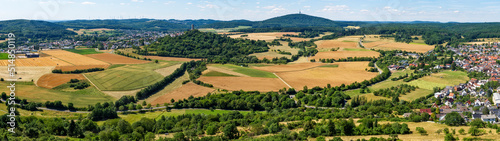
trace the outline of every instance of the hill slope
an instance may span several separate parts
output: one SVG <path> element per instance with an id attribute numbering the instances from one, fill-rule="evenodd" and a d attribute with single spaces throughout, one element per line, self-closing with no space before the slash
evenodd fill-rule
<path id="1" fill-rule="evenodd" d="M 324 18 L 309 15 L 303 14 L 288 14 L 290 15 L 286 15 L 273 18 L 262 21 L 255 24 L 252 26 L 255 27 L 261 28 L 268 27 L 314 27 L 321 26 L 330 27 L 337 26 L 335 22 L 331 20 Z"/>
<path id="2" fill-rule="evenodd" d="M 19 40 L 23 39 L 24 38 L 29 38 L 48 39 L 59 38 L 70 35 L 76 35 L 76 33 L 71 31 L 66 30 L 64 26 L 45 21 L 27 20 L 8 20 L 6 21 L 0 21 L 0 33 L 5 34 L 10 33 L 14 33 L 18 39 Z"/>
<path id="3" fill-rule="evenodd" d="M 181 31 L 189 29 L 189 25 L 177 23 L 173 23 L 166 20 L 144 19 L 133 19 L 117 20 L 114 19 L 110 20 L 78 20 L 58 22 L 57 23 L 65 26 L 69 28 L 84 29 L 100 28 L 119 29 L 145 30 L 168 31 Z"/>

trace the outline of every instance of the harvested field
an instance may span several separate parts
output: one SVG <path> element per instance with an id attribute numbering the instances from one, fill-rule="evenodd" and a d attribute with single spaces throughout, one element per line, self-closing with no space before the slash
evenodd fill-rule
<path id="1" fill-rule="evenodd" d="M 308 58 L 311 59 L 317 59 L 315 60 L 324 59 L 338 59 L 350 57 L 377 57 L 381 54 L 379 52 L 371 51 L 330 51 L 326 52 L 318 52 L 315 56 Z"/>
<path id="2" fill-rule="evenodd" d="M 349 41 L 349 42 L 337 40 L 319 40 L 321 41 L 316 41 L 315 43 L 320 49 L 323 48 L 343 48 L 359 48 L 358 46 L 358 42 L 354 41 L 354 42 Z M 359 41 L 359 38 L 358 39 Z"/>
<path id="3" fill-rule="evenodd" d="M 181 68 L 179 67 L 183 64 L 179 64 L 175 65 L 159 69 L 157 69 L 154 71 L 164 76 L 167 76 L 171 74 L 178 68 Z"/>
<path id="4" fill-rule="evenodd" d="M 185 62 L 194 60 L 195 61 L 202 60 L 200 59 L 185 58 L 175 57 L 170 57 L 154 56 L 142 56 L 148 58 L 149 58 L 153 60 L 157 60 L 172 61 L 181 61 Z"/>
<path id="5" fill-rule="evenodd" d="M 166 103 L 170 103 L 171 98 L 172 99 L 175 99 L 176 101 L 184 99 L 188 99 L 190 96 L 197 97 L 205 96 L 207 93 L 215 91 L 214 90 L 214 89 L 201 86 L 198 85 L 190 82 L 181 86 L 181 87 L 173 91 L 163 95 L 154 100 L 151 104 L 153 105 Z"/>
<path id="6" fill-rule="evenodd" d="M 65 61 L 71 64 L 76 65 L 108 65 L 108 63 L 103 62 L 86 56 L 70 52 L 62 50 L 49 50 L 47 51 L 43 51 L 43 53 L 50 55 L 55 58 L 57 58 Z"/>
<path id="7" fill-rule="evenodd" d="M 111 65 L 83 65 L 79 66 L 58 66 L 54 68 L 57 69 L 61 69 L 63 71 L 73 71 L 78 69 L 81 70 L 85 69 L 98 68 L 106 68 L 110 66 Z"/>
<path id="8" fill-rule="evenodd" d="M 271 72 L 275 73 L 278 72 L 284 72 L 297 71 L 309 69 L 324 65 L 326 64 L 320 63 L 298 63 L 296 64 L 278 65 L 269 66 L 259 67 L 252 67 L 255 69 Z"/>
<path id="9" fill-rule="evenodd" d="M 367 35 L 365 39 L 364 37 L 363 44 L 366 48 L 380 49 L 383 50 L 403 50 L 413 52 L 419 52 L 421 53 L 426 52 L 433 49 L 435 47 L 431 45 L 427 45 L 421 40 L 416 40 L 413 42 L 409 44 L 400 42 L 396 42 L 395 43 L 394 38 L 380 38 L 379 35 Z"/>
<path id="10" fill-rule="evenodd" d="M 330 83 L 333 86 L 337 86 L 343 84 L 350 84 L 356 81 L 360 82 L 364 80 L 368 80 L 376 76 L 379 73 L 365 71 L 365 68 L 368 68 L 368 62 L 338 62 L 338 67 L 319 67 L 298 71 L 285 72 L 281 72 L 275 73 L 279 76 L 286 82 L 290 85 L 295 88 L 301 88 L 304 86 L 312 87 L 317 86 L 323 87 Z"/>
<path id="11" fill-rule="evenodd" d="M 16 76 L 19 82 L 20 81 L 29 81 L 33 80 L 35 82 L 42 76 L 51 72 L 54 68 L 53 66 L 47 66 L 45 67 L 41 66 L 37 67 L 31 66 L 32 67 L 22 66 L 24 67 L 19 66 L 15 68 L 17 73 Z M 10 78 L 8 71 L 0 71 L 0 78 L 4 78 L 5 79 Z M 0 69 L 3 70 L 7 70 L 7 66 L 0 66 Z"/>
<path id="12" fill-rule="evenodd" d="M 28 58 L 16 59 L 15 64 L 17 66 L 72 66 L 72 64 L 70 64 L 64 61 L 57 58 L 51 57 L 40 57 L 38 58 Z M 8 60 L 0 60 L 0 66 L 8 66 L 9 63 Z"/>
<path id="13" fill-rule="evenodd" d="M 278 91 L 278 90 L 286 87 L 288 88 L 280 79 L 276 78 L 272 78 L 250 77 L 212 77 L 202 76 L 197 80 L 214 85 L 214 87 L 229 90 L 238 91 L 236 90 L 253 91 L 260 91 L 264 92 L 271 91 Z"/>
<path id="14" fill-rule="evenodd" d="M 248 33 L 235 35 L 231 35 L 228 37 L 235 38 L 241 38 L 255 40 L 260 40 L 271 41 L 278 38 L 283 37 L 284 34 L 289 34 L 298 35 L 298 33 L 294 32 L 268 32 L 266 33 Z M 241 35 L 249 35 L 246 37 L 241 37 Z M 305 39 L 303 38 L 298 38 L 301 39 Z M 291 39 L 293 40 L 292 37 Z M 296 40 L 298 40 L 297 38 Z M 307 40 L 306 38 L 305 40 Z"/>
<path id="15" fill-rule="evenodd" d="M 40 77 L 41 78 L 37 81 L 37 85 L 40 87 L 48 88 L 51 89 L 60 85 L 64 84 L 68 82 L 72 79 L 76 79 L 83 80 L 86 78 L 81 74 L 47 74 Z"/>
<path id="16" fill-rule="evenodd" d="M 136 64 L 147 63 L 151 61 L 133 59 L 133 58 L 123 56 L 114 54 L 104 53 L 100 53 L 102 54 L 94 54 L 86 55 L 86 56 L 112 64 Z"/>

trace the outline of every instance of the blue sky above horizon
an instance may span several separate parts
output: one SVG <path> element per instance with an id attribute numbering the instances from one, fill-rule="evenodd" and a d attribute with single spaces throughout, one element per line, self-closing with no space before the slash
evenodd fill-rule
<path id="1" fill-rule="evenodd" d="M 345 21 L 432 21 L 447 22 L 451 21 L 460 22 L 500 22 L 497 17 L 500 12 L 500 1 L 490 0 L 469 1 L 461 0 L 367 0 L 363 1 L 351 0 L 232 0 L 213 0 L 209 1 L 201 0 L 1 0 L 3 5 L 0 11 L 0 20 L 21 19 L 54 20 L 99 19 L 118 19 L 141 18 L 166 19 L 204 19 L 227 20 L 245 19 L 255 21 L 259 21 L 278 16 L 301 12 L 305 14 L 327 18 L 332 20 Z"/>

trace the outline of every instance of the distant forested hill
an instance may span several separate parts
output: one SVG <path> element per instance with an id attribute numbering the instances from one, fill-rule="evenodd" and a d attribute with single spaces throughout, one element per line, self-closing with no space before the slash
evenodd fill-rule
<path id="1" fill-rule="evenodd" d="M 178 23 L 173 23 L 166 20 L 143 19 L 132 19 L 118 20 L 112 19 L 114 20 L 78 20 L 58 22 L 56 23 L 65 26 L 69 28 L 82 29 L 102 28 L 117 29 L 122 29 L 141 30 L 164 31 L 184 31 L 190 28 L 190 25 Z"/>
<path id="2" fill-rule="evenodd" d="M 184 35 L 173 37 L 168 36 L 161 38 L 156 42 L 150 45 L 146 46 L 146 50 L 141 50 L 136 53 L 147 55 L 152 55 L 148 52 L 157 52 L 153 55 L 173 57 L 201 58 L 219 59 L 226 62 L 232 58 L 243 57 L 249 54 L 260 52 L 265 52 L 269 49 L 265 41 L 259 41 L 244 39 L 233 39 L 225 36 L 212 33 L 202 32 L 196 30 L 186 31 Z"/>
<path id="3" fill-rule="evenodd" d="M 324 18 L 309 15 L 303 14 L 289 14 L 282 16 L 276 17 L 262 21 L 254 21 L 254 22 L 246 20 L 221 21 L 210 24 L 205 25 L 200 27 L 211 28 L 231 28 L 239 26 L 251 26 L 254 28 L 263 28 L 286 27 L 334 27 L 341 26 L 337 22 Z"/>
<path id="4" fill-rule="evenodd" d="M 17 40 L 20 40 L 28 38 L 47 39 L 51 39 L 60 38 L 71 35 L 76 35 L 76 33 L 68 30 L 63 26 L 58 24 L 51 23 L 51 22 L 31 20 L 9 20 L 5 21 L 0 21 L 0 33 L 5 34 L 10 33 L 10 32 L 15 34 Z"/>

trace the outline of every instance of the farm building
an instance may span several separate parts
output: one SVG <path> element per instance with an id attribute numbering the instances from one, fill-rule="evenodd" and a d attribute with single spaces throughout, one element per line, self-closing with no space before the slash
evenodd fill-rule
<path id="1" fill-rule="evenodd" d="M 37 53 L 27 53 L 25 54 L 27 58 L 32 58 L 39 57 L 39 54 Z"/>
<path id="2" fill-rule="evenodd" d="M 499 105 L 500 103 L 500 94 L 498 93 L 493 93 L 493 99 L 492 99 L 494 104 L 497 105 Z"/>

